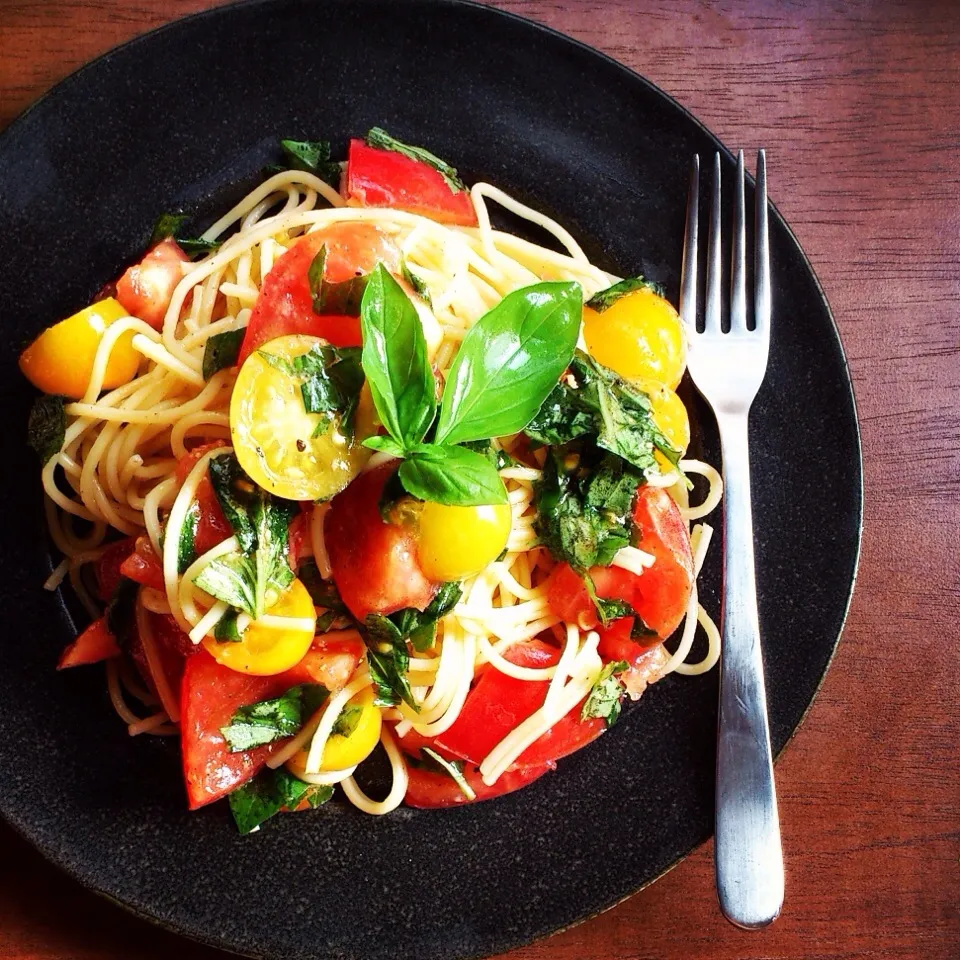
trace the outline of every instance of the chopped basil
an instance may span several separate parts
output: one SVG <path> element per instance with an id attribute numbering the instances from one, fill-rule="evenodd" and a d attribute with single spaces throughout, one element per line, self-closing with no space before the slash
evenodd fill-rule
<path id="1" fill-rule="evenodd" d="M 590 574 L 584 573 L 583 578 L 589 595 L 597 610 L 602 626 L 606 628 L 614 621 L 623 618 L 636 616 L 636 611 L 628 602 L 615 598 L 600 598 L 596 593 L 596 589 Z"/>
<path id="2" fill-rule="evenodd" d="M 405 608 L 384 617 L 397 628 L 403 640 L 409 640 L 417 652 L 426 652 L 432 648 L 436 638 L 437 623 L 456 606 L 462 596 L 462 585 L 457 582 L 448 582 L 442 584 L 428 606 L 422 611 L 412 608 Z"/>
<path id="3" fill-rule="evenodd" d="M 28 418 L 27 441 L 29 445 L 38 455 L 44 465 L 59 453 L 63 445 L 66 427 L 65 398 L 55 395 L 42 395 L 34 401 Z"/>
<path id="4" fill-rule="evenodd" d="M 402 258 L 401 263 L 401 276 L 410 286 L 418 296 L 420 296 L 432 309 L 432 300 L 426 283 L 412 271 L 406 258 Z"/>
<path id="5" fill-rule="evenodd" d="M 190 215 L 182 212 L 162 214 L 155 223 L 150 240 L 150 246 L 154 245 L 168 238 L 173 238 L 184 252 L 191 257 L 201 254 L 206 254 L 219 249 L 221 241 L 205 240 L 182 233 L 184 226 L 191 219 Z"/>
<path id="6" fill-rule="evenodd" d="M 296 810 L 305 800 L 313 809 L 330 800 L 333 795 L 333 787 L 328 785 L 321 786 L 308 784 L 298 779 L 282 768 L 276 770 L 264 770 L 253 779 L 234 790 L 229 796 L 230 809 L 240 834 L 247 834 L 258 828 L 262 823 L 282 810 Z"/>
<path id="7" fill-rule="evenodd" d="M 360 363 L 360 349 L 353 347 L 336 348 L 328 344 L 314 344 L 307 353 L 296 357 L 287 363 L 292 377 L 299 380 L 301 397 L 306 412 L 328 414 L 331 419 L 335 419 L 341 432 L 352 439 L 354 426 L 354 417 L 365 377 Z M 321 420 L 314 435 L 322 435 L 328 428 Z M 282 359 L 262 350 L 258 354 L 277 360 Z"/>
<path id="8" fill-rule="evenodd" d="M 305 720 L 321 706 L 330 693 L 320 684 L 307 683 L 295 686 L 286 691 L 282 696 L 239 708 L 233 714 L 228 725 L 220 728 L 231 752 L 242 752 L 292 736 L 299 732 Z"/>
<path id="9" fill-rule="evenodd" d="M 181 531 L 178 546 L 178 574 L 182 575 L 194 561 L 197 557 L 195 546 L 196 533 L 199 521 L 200 511 L 198 502 L 193 502 L 188 510 Z"/>
<path id="10" fill-rule="evenodd" d="M 238 627 L 238 611 L 235 609 L 228 609 L 217 623 L 214 629 L 214 637 L 216 641 L 221 643 L 230 642 L 238 642 L 242 639 Z"/>
<path id="11" fill-rule="evenodd" d="M 327 250 L 325 243 L 312 260 L 307 274 L 313 310 L 318 315 L 328 314 L 342 316 L 359 317 L 362 299 L 369 279 L 370 274 L 360 274 L 344 281 L 334 282 L 327 281 L 324 276 Z"/>
<path id="12" fill-rule="evenodd" d="M 491 440 L 481 440 L 479 441 L 467 441 L 460 445 L 465 448 L 484 455 L 495 467 L 499 471 L 508 467 L 517 466 L 520 462 L 504 450 L 495 448 Z"/>
<path id="13" fill-rule="evenodd" d="M 409 665 L 409 654 L 404 636 L 396 624 L 388 617 L 376 614 L 370 614 L 366 617 L 364 634 L 367 645 L 367 658 L 369 670 L 377 691 L 375 702 L 378 706 L 397 706 L 402 700 L 419 713 L 419 708 L 414 698 L 406 675 Z"/>
<path id="14" fill-rule="evenodd" d="M 225 332 L 211 336 L 206 342 L 202 364 L 202 374 L 205 380 L 209 380 L 214 374 L 223 369 L 232 367 L 236 365 L 239 353 L 246 331 L 246 326 L 238 329 Z"/>
<path id="15" fill-rule="evenodd" d="M 631 277 L 618 282 L 594 295 L 586 304 L 598 312 L 603 312 L 611 306 L 621 298 L 640 289 L 648 289 L 659 296 L 664 298 L 664 289 L 662 284 L 648 280 L 641 276 Z"/>
<path id="16" fill-rule="evenodd" d="M 648 476 L 660 472 L 654 453 L 658 451 L 675 467 L 682 453 L 669 442 L 653 420 L 651 402 L 646 394 L 578 349 L 570 364 L 568 374 L 551 392 L 534 418 L 525 427 L 526 434 L 537 443 L 554 445 L 563 444 L 582 436 L 593 436 L 596 445 L 619 456 Z"/>
<path id="17" fill-rule="evenodd" d="M 318 140 L 314 141 L 298 141 L 290 139 L 281 139 L 280 145 L 288 168 L 306 171 L 315 175 L 338 190 L 342 173 L 341 164 L 330 160 L 331 146 L 329 141 Z"/>
<path id="18" fill-rule="evenodd" d="M 209 467 L 210 479 L 219 503 L 237 538 L 240 550 L 219 558 L 206 566 L 194 582 L 212 596 L 256 618 L 264 614 L 267 593 L 279 593 L 295 578 L 288 562 L 289 540 L 289 526 L 298 509 L 295 503 L 271 496 L 247 477 L 233 454 L 225 453 L 212 458 Z"/>
<path id="19" fill-rule="evenodd" d="M 337 718 L 332 729 L 332 734 L 347 737 L 351 736 L 355 731 L 358 725 L 364 709 L 360 706 L 354 705 L 343 709 Z"/>
<path id="20" fill-rule="evenodd" d="M 455 168 L 445 161 L 439 158 L 424 148 L 406 144 L 394 138 L 381 128 L 373 126 L 367 134 L 366 141 L 368 146 L 396 152 L 413 160 L 424 163 L 440 173 L 452 193 L 456 194 L 466 189 Z"/>
<path id="21" fill-rule="evenodd" d="M 616 722 L 621 713 L 621 700 L 625 690 L 623 683 L 619 680 L 617 675 L 628 669 L 629 665 L 626 661 L 610 662 L 604 667 L 584 703 L 580 717 L 582 721 L 592 718 L 602 718 L 608 729 Z"/>

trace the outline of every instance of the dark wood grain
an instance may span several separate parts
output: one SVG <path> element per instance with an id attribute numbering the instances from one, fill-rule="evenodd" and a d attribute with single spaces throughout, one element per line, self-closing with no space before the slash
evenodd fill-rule
<path id="1" fill-rule="evenodd" d="M 677 98 L 730 146 L 770 149 L 772 196 L 807 251 L 835 312 L 849 356 L 858 398 L 866 462 L 866 521 L 859 583 L 843 642 L 812 712 L 778 768 L 788 887 L 784 916 L 758 935 L 739 932 L 720 919 L 713 891 L 711 849 L 702 849 L 653 886 L 599 918 L 509 955 L 514 960 L 610 960 L 711 957 L 726 960 L 853 958 L 948 960 L 960 957 L 960 659 L 957 654 L 960 419 L 960 3 L 903 0 L 776 2 L 769 0 L 658 3 L 653 0 L 513 0 L 498 4 L 583 40 L 635 68 Z M 118 960 L 129 957 L 210 960 L 226 956 L 162 933 L 77 887 L 7 830 L 0 827 L 0 960 Z M 0 0 L 0 127 L 67 73 L 117 43 L 209 4 L 200 0 Z"/>

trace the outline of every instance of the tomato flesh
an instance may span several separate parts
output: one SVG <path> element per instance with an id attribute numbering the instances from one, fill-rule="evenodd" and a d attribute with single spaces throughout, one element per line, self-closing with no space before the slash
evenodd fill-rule
<path id="1" fill-rule="evenodd" d="M 134 551 L 121 564 L 120 571 L 123 576 L 144 586 L 148 586 L 161 592 L 165 591 L 165 585 L 161 560 L 154 550 L 150 539 L 146 536 L 141 536 L 136 538 Z"/>
<path id="2" fill-rule="evenodd" d="M 116 283 L 116 298 L 128 312 L 158 330 L 162 328 L 164 318 L 177 285 L 184 275 L 181 265 L 190 260 L 174 239 L 168 237 L 149 250 L 140 263 L 129 268 Z"/>
<path id="3" fill-rule="evenodd" d="M 348 199 L 368 207 L 386 207 L 404 210 L 446 223 L 468 226 L 477 226 L 476 213 L 467 190 L 453 191 L 438 171 L 424 162 L 412 159 L 397 152 L 368 146 L 361 138 L 350 141 L 346 174 L 346 191 Z"/>
<path id="4" fill-rule="evenodd" d="M 109 545 L 96 562 L 95 571 L 98 598 L 105 603 L 109 602 L 116 592 L 123 577 L 121 569 L 123 564 L 134 551 L 137 538 L 129 537 Z"/>
<path id="5" fill-rule="evenodd" d="M 684 618 L 693 585 L 693 558 L 686 526 L 678 507 L 671 497 L 661 488 L 642 487 L 638 492 L 633 515 L 635 525 L 640 534 L 639 548 L 655 557 L 654 564 L 638 576 L 618 567 L 592 567 L 589 572 L 599 597 L 605 599 L 621 599 L 631 604 L 643 621 L 658 636 L 649 638 L 653 644 L 670 636 Z M 548 602 L 555 615 L 584 629 L 592 629 L 598 626 L 596 610 L 580 577 L 565 563 L 560 563 L 553 570 L 548 581 Z M 600 654 L 613 659 L 633 660 L 649 643 L 628 640 L 633 618 L 624 618 L 601 632 Z M 635 645 L 631 656 L 616 656 L 610 651 L 628 652 L 627 642 Z"/>
<path id="6" fill-rule="evenodd" d="M 239 707 L 279 696 L 292 687 L 302 682 L 321 682 L 332 692 L 342 688 L 350 678 L 363 654 L 363 645 L 355 631 L 345 631 L 346 636 L 329 635 L 319 639 L 298 666 L 282 674 L 263 677 L 242 674 L 220 665 L 204 650 L 186 661 L 181 691 L 181 737 L 185 781 L 190 809 L 195 809 L 222 797 L 254 776 L 282 741 L 245 752 L 231 753 L 220 731 Z"/>
<path id="7" fill-rule="evenodd" d="M 62 652 L 57 665 L 58 670 L 99 662 L 120 655 L 120 650 L 112 633 L 107 626 L 105 617 L 100 617 L 92 623 L 71 643 Z"/>
<path id="8" fill-rule="evenodd" d="M 407 525 L 384 523 L 379 511 L 379 502 L 384 486 L 395 470 L 396 464 L 388 463 L 360 475 L 341 493 L 333 499 L 325 520 L 324 537 L 334 580 L 341 598 L 356 619 L 361 622 L 371 613 L 387 615 L 408 606 L 423 610 L 433 597 L 437 585 L 425 576 L 420 566 L 415 531 Z"/>
<path id="9" fill-rule="evenodd" d="M 308 271 L 321 246 L 326 246 L 325 279 L 333 284 L 370 272 L 381 261 L 392 271 L 399 269 L 400 254 L 395 244 L 373 225 L 360 222 L 343 222 L 332 224 L 301 238 L 277 260 L 264 280 L 253 310 L 238 357 L 241 366 L 250 353 L 271 340 L 290 334 L 303 334 L 320 337 L 337 346 L 359 346 L 361 342 L 359 318 L 334 315 L 318 315 L 313 308 L 313 300 L 308 279 Z"/>

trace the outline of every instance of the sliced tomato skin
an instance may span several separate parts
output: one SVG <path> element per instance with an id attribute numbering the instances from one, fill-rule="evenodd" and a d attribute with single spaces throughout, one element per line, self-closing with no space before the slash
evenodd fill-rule
<path id="1" fill-rule="evenodd" d="M 120 650 L 112 633 L 107 626 L 106 618 L 102 616 L 93 622 L 71 643 L 63 651 L 58 661 L 57 670 L 95 663 L 120 655 Z"/>
<path id="2" fill-rule="evenodd" d="M 555 768 L 555 764 L 545 763 L 540 765 L 525 766 L 506 771 L 492 787 L 484 784 L 477 768 L 469 766 L 464 768 L 464 777 L 476 794 L 476 800 L 469 800 L 450 776 L 408 766 L 408 785 L 404 803 L 412 807 L 424 809 L 437 809 L 484 801 L 513 792 L 528 785 Z"/>
<path id="3" fill-rule="evenodd" d="M 655 563 L 638 576 L 618 567 L 594 567 L 589 570 L 598 596 L 604 599 L 621 599 L 631 604 L 644 622 L 657 636 L 637 644 L 639 655 L 648 646 L 670 636 L 684 617 L 693 586 L 693 559 L 686 525 L 675 502 L 663 489 L 644 486 L 639 489 L 634 508 L 633 520 L 640 535 L 640 548 L 655 557 Z M 553 612 L 564 621 L 576 623 L 584 629 L 597 629 L 598 620 L 595 608 L 580 577 L 565 563 L 559 563 L 551 573 L 548 582 L 548 601 Z M 624 653 L 627 649 L 622 643 L 623 631 L 633 626 L 633 618 L 624 618 L 625 624 L 618 621 L 605 631 L 601 630 L 601 654 L 611 659 L 635 659 L 638 651 L 632 651 L 632 656 L 614 656 L 614 650 Z"/>
<path id="4" fill-rule="evenodd" d="M 516 727 L 543 706 L 550 681 L 529 681 L 512 678 L 490 666 L 480 677 L 471 690 L 457 719 L 449 729 L 436 737 L 435 743 L 444 750 L 473 764 L 478 764 Z M 603 721 L 596 719 L 581 720 L 579 704 L 520 754 L 513 766 L 519 767 L 551 763 L 574 752 L 594 740 L 605 728 Z M 520 666 L 538 668 L 555 665 L 561 656 L 558 649 L 538 639 L 511 645 L 503 654 L 505 659 Z"/>
<path id="5" fill-rule="evenodd" d="M 344 636 L 330 635 L 318 639 L 299 665 L 285 673 L 264 678 L 239 673 L 219 664 L 204 649 L 187 659 L 181 689 L 181 728 L 183 767 L 189 807 L 195 809 L 220 798 L 251 778 L 259 771 L 278 744 L 273 744 L 240 753 L 230 753 L 219 729 L 226 725 L 237 708 L 279 695 L 302 682 L 321 682 L 332 692 L 342 688 L 355 670 L 363 653 L 363 645 L 355 631 L 344 631 Z"/>
<path id="6" fill-rule="evenodd" d="M 439 172 L 427 164 L 393 151 L 370 147 L 361 139 L 350 140 L 345 183 L 347 198 L 367 207 L 385 207 L 404 210 L 446 223 L 467 226 L 477 226 L 476 213 L 467 190 L 453 191 Z"/>
<path id="7" fill-rule="evenodd" d="M 330 561 L 333 578 L 342 599 L 355 618 L 362 623 L 369 613 L 386 615 L 407 607 L 426 608 L 438 586 L 424 576 L 419 564 L 415 534 L 409 526 L 384 523 L 379 511 L 379 500 L 385 484 L 396 469 L 396 463 L 387 463 L 360 475 L 341 493 L 333 498 L 324 526 L 324 538 Z"/>
<path id="8" fill-rule="evenodd" d="M 165 588 L 161 559 L 157 555 L 148 536 L 140 536 L 136 538 L 134 551 L 123 562 L 120 567 L 121 574 L 129 579 L 162 592 Z"/>
<path id="9" fill-rule="evenodd" d="M 181 264 L 190 260 L 174 239 L 168 237 L 150 249 L 139 263 L 130 267 L 116 283 L 116 297 L 125 309 L 157 330 L 161 328 L 175 288 L 183 276 Z"/>
<path id="10" fill-rule="evenodd" d="M 95 578 L 97 586 L 97 596 L 103 603 L 108 603 L 114 595 L 123 577 L 121 569 L 123 564 L 134 551 L 137 538 L 128 537 L 109 545 L 96 562 L 95 571 Z"/>
<path id="11" fill-rule="evenodd" d="M 324 278 L 333 283 L 371 272 L 379 261 L 392 271 L 399 269 L 400 254 L 395 244 L 373 225 L 360 222 L 336 223 L 301 238 L 277 260 L 264 280 L 253 309 L 238 357 L 238 366 L 256 349 L 273 339 L 290 334 L 305 334 L 322 338 L 338 347 L 361 346 L 360 318 L 335 315 L 318 315 L 314 310 L 308 275 L 310 265 L 322 246 L 327 246 Z"/>

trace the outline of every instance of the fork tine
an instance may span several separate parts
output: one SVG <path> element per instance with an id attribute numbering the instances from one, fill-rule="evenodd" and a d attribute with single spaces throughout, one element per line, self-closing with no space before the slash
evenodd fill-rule
<path id="1" fill-rule="evenodd" d="M 731 252 L 730 330 L 734 333 L 742 333 L 747 331 L 746 290 L 746 276 L 744 170 L 743 150 L 739 150 L 738 154 Z"/>
<path id="2" fill-rule="evenodd" d="M 720 214 L 720 155 L 716 152 L 713 167 L 711 208 L 708 241 L 705 316 L 704 332 L 717 334 L 721 333 L 721 237 Z"/>
<path id="3" fill-rule="evenodd" d="M 768 337 L 771 311 L 770 262 L 768 223 L 768 211 L 765 151 L 761 148 L 758 152 L 755 197 L 755 281 L 754 303 L 755 329 Z"/>
<path id="4" fill-rule="evenodd" d="M 698 226 L 699 222 L 699 184 L 700 166 L 699 155 L 695 154 L 691 164 L 684 243 L 684 248 L 681 279 L 680 304 L 680 316 L 683 323 L 687 324 L 691 331 L 695 331 L 697 315 Z"/>

